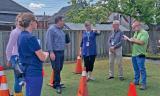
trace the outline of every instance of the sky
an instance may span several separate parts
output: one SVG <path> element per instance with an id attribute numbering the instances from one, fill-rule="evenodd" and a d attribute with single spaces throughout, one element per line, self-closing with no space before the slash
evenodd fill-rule
<path id="1" fill-rule="evenodd" d="M 33 14 L 39 15 L 43 15 L 45 11 L 46 16 L 47 15 L 52 15 L 57 12 L 63 7 L 70 5 L 68 2 L 71 0 L 13 0 L 16 2 L 25 7 L 29 9 L 33 12 L 35 13 Z"/>

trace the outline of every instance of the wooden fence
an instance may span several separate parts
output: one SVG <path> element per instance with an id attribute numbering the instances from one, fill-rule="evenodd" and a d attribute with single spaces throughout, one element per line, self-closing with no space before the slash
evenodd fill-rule
<path id="1" fill-rule="evenodd" d="M 69 33 L 71 39 L 71 43 L 70 47 L 67 47 L 65 51 L 65 60 L 68 61 L 72 61 L 76 60 L 76 58 L 78 54 L 80 44 L 81 40 L 81 31 L 67 30 L 65 32 Z M 97 54 L 98 52 L 97 58 L 106 58 L 108 55 L 108 44 L 107 46 L 108 39 L 110 32 L 111 31 L 102 31 L 100 36 L 97 37 Z M 0 65 L 5 65 L 6 61 L 6 57 L 5 53 L 6 47 L 9 37 L 10 32 L 8 31 L 0 31 L 0 42 L 1 40 L 0 47 Z M 41 41 L 41 45 L 43 50 L 45 50 L 45 42 L 44 38 L 45 36 L 46 30 L 36 30 L 36 31 L 32 33 L 37 36 Z M 123 54 L 127 54 L 131 53 L 131 45 L 129 43 L 125 42 L 123 42 Z M 153 34 L 149 37 L 153 38 L 154 35 L 154 39 L 157 40 L 160 36 L 160 32 L 155 32 L 155 34 Z M 156 43 L 151 39 L 150 40 L 150 45 L 152 45 L 156 46 L 156 45 L 152 43 Z M 131 33 L 129 32 L 125 32 L 126 35 L 130 36 Z M 152 48 L 150 47 L 149 47 L 150 49 Z M 156 34 L 158 35 L 155 35 Z"/>

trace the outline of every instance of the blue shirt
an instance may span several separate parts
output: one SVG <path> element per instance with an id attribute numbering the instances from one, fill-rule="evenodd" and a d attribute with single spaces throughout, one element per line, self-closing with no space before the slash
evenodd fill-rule
<path id="1" fill-rule="evenodd" d="M 65 50 L 65 44 L 66 46 L 65 38 L 66 40 L 65 35 L 65 34 L 62 29 L 62 28 L 57 27 L 56 25 L 52 25 L 52 27 L 51 25 L 46 34 L 46 45 L 47 51 L 61 51 Z"/>
<path id="2" fill-rule="evenodd" d="M 84 31 L 82 35 L 81 47 L 82 49 L 82 55 L 84 56 L 97 55 L 96 42 L 96 36 L 99 35 L 98 33 L 94 32 L 90 32 Z"/>
<path id="3" fill-rule="evenodd" d="M 20 62 L 24 65 L 25 69 L 25 75 L 28 76 L 32 77 L 33 76 L 42 76 L 42 62 L 37 56 L 35 53 L 37 51 L 41 49 L 41 48 L 38 42 L 37 38 L 30 33 L 26 31 L 25 31 L 21 32 L 21 33 L 18 40 L 18 49 Z"/>
<path id="4" fill-rule="evenodd" d="M 118 48 L 122 46 L 123 36 L 123 32 L 119 30 L 116 32 L 112 32 L 112 33 L 109 38 L 108 43 L 109 43 L 109 47 L 113 47 L 117 49 Z"/>

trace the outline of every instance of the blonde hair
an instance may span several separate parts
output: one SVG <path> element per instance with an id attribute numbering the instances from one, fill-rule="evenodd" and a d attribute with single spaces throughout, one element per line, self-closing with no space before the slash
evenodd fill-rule
<path id="1" fill-rule="evenodd" d="M 20 13 L 16 16 L 15 21 L 15 25 L 17 25 L 21 20 L 21 16 L 22 18 L 23 13 Z"/>
<path id="2" fill-rule="evenodd" d="M 19 17 L 20 19 L 21 17 L 23 14 L 23 13 L 19 13 L 16 17 L 16 21 L 18 21 Z"/>
<path id="3" fill-rule="evenodd" d="M 85 21 L 85 27 L 87 25 L 91 25 L 91 22 L 89 21 Z"/>

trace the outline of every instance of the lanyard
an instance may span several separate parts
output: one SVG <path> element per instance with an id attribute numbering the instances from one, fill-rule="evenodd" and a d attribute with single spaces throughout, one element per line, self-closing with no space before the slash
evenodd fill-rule
<path id="1" fill-rule="evenodd" d="M 87 32 L 87 37 L 89 43 L 90 40 L 90 32 Z"/>

